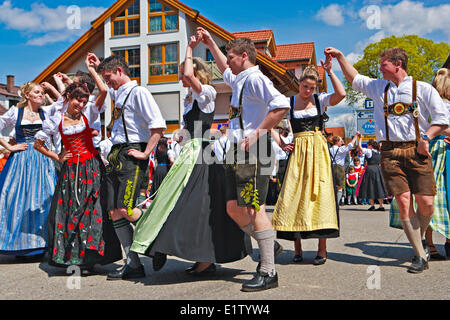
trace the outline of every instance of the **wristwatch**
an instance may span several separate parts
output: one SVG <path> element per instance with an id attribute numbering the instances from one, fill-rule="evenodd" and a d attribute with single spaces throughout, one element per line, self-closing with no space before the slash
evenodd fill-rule
<path id="1" fill-rule="evenodd" d="M 430 142 L 431 140 L 428 135 L 424 134 L 420 137 L 424 140 Z"/>

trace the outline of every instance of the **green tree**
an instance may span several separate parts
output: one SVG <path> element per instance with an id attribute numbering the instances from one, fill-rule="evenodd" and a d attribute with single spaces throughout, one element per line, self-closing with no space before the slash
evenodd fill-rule
<path id="1" fill-rule="evenodd" d="M 406 35 L 401 37 L 392 36 L 385 38 L 378 42 L 369 44 L 364 50 L 364 55 L 354 66 L 359 73 L 373 78 L 382 78 L 382 74 L 379 70 L 379 57 L 382 52 L 388 48 L 399 47 L 404 49 L 407 53 L 409 58 L 408 67 L 408 74 L 417 80 L 431 83 L 437 70 L 443 66 L 450 52 L 450 45 L 444 42 L 436 43 L 430 39 L 422 38 L 416 35 Z M 353 90 L 350 83 L 345 79 L 345 83 L 347 94 L 347 101 L 350 105 L 354 105 L 364 97 L 362 94 Z"/>

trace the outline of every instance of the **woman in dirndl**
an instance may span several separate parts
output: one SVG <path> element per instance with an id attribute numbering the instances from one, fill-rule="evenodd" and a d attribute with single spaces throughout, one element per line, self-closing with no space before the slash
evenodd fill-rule
<path id="1" fill-rule="evenodd" d="M 184 122 L 186 130 L 190 136 L 178 157 L 159 188 L 156 196 L 149 208 L 141 217 L 136 226 L 132 251 L 153 257 L 153 267 L 156 272 L 163 267 L 166 261 L 166 256 L 170 255 L 195 262 L 186 272 L 192 275 L 206 275 L 216 271 L 215 263 L 230 263 L 245 258 L 252 250 L 250 239 L 227 214 L 224 185 L 225 174 L 223 164 L 217 164 L 211 154 L 211 144 L 208 137 L 204 138 L 209 132 L 214 118 L 216 91 L 211 85 L 212 74 L 202 59 L 192 57 L 192 52 L 199 42 L 193 35 L 186 50 L 186 59 L 180 67 L 180 79 L 189 92 L 185 100 Z"/>
<path id="2" fill-rule="evenodd" d="M 64 94 L 64 113 L 57 113 L 45 121 L 41 131 L 36 134 L 35 148 L 49 158 L 63 162 L 63 164 L 53 199 L 49 217 L 49 264 L 57 267 L 78 266 L 82 269 L 83 275 L 89 275 L 96 263 L 105 265 L 122 259 L 122 251 L 111 221 L 105 208 L 104 189 L 105 166 L 93 144 L 92 133 L 90 126 L 95 120 L 95 115 L 99 113 L 98 107 L 93 103 L 90 120 L 81 113 L 89 98 L 89 92 L 83 84 L 75 83 L 68 86 Z M 46 147 L 50 141 L 50 137 L 60 133 L 65 151 L 59 156 Z"/>
<path id="3" fill-rule="evenodd" d="M 12 145 L 0 138 L 0 145 L 12 152 L 0 175 L 0 255 L 12 255 L 22 260 L 43 258 L 47 249 L 48 239 L 47 220 L 56 183 L 56 174 L 53 162 L 34 150 L 35 135 L 41 128 L 46 115 L 41 107 L 44 100 L 44 91 L 40 85 L 29 82 L 20 87 L 22 98 L 18 105 L 10 108 L 5 114 L 0 117 L 0 131 L 6 128 L 15 128 L 16 144 Z"/>
<path id="4" fill-rule="evenodd" d="M 290 120 L 294 135 L 294 143 L 286 146 L 282 144 L 276 133 L 272 130 L 273 135 L 283 149 L 292 151 L 281 192 L 272 217 L 272 224 L 277 233 L 277 237 L 286 240 L 295 241 L 295 251 L 293 261 L 297 263 L 303 261 L 301 239 L 319 238 L 317 257 L 314 260 L 314 265 L 320 265 L 325 263 L 327 258 L 326 239 L 339 237 L 339 221 L 336 201 L 329 201 L 336 198 L 333 180 L 331 161 L 327 142 L 322 132 L 324 124 L 324 111 L 326 107 L 336 105 L 346 97 L 344 88 L 336 76 L 332 72 L 332 57 L 327 55 L 325 64 L 321 61 L 332 82 L 335 93 L 315 95 L 319 79 L 319 74 L 316 68 L 312 66 L 306 67 L 300 79 L 300 92 L 291 101 Z"/>
<path id="5" fill-rule="evenodd" d="M 376 141 L 372 140 L 368 141 L 368 148 L 362 148 L 361 143 L 361 139 L 359 139 L 359 145 L 358 149 L 363 151 L 367 164 L 364 173 L 361 178 L 361 182 L 358 191 L 357 197 L 368 199 L 371 206 L 368 210 L 371 211 L 385 211 L 383 203 L 383 200 L 387 195 L 381 170 L 380 162 L 381 160 L 380 146 Z M 375 209 L 375 200 L 377 199 L 380 208 Z"/>

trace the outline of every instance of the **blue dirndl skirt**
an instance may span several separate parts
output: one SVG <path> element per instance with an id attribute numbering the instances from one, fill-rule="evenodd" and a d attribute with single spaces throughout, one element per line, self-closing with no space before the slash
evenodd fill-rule
<path id="1" fill-rule="evenodd" d="M 29 143 L 27 150 L 11 154 L 0 175 L 0 254 L 20 256 L 29 256 L 46 253 L 48 239 L 48 229 L 47 222 L 57 178 L 53 161 L 34 149 L 34 143 Z"/>

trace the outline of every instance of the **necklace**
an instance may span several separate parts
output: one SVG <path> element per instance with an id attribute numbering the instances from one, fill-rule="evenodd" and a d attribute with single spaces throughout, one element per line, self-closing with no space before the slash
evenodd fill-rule
<path id="1" fill-rule="evenodd" d="M 81 113 L 77 115 L 74 115 L 70 113 L 67 111 L 66 110 L 65 115 L 68 117 L 73 120 L 79 120 L 81 117 Z"/>
<path id="2" fill-rule="evenodd" d="M 33 111 L 29 109 L 25 109 L 26 111 L 27 116 L 31 118 L 36 118 L 38 115 L 38 113 Z"/>

